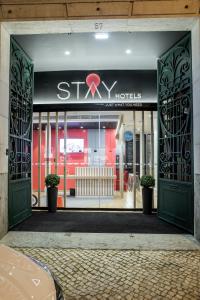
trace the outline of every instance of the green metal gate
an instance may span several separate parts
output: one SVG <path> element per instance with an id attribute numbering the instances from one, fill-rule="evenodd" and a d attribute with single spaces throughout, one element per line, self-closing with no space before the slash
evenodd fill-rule
<path id="1" fill-rule="evenodd" d="M 31 150 L 32 128 L 32 112 L 33 78 L 33 65 L 30 59 L 12 37 L 11 39 L 10 54 L 10 119 L 9 142 L 9 184 L 8 182 L 9 190 L 8 210 L 9 218 L 9 228 L 20 222 L 31 215 Z"/>
<path id="2" fill-rule="evenodd" d="M 191 35 L 187 34 L 184 38 L 175 45 L 160 58 L 158 62 L 158 130 L 159 134 L 158 139 L 158 213 L 159 217 L 192 233 L 193 229 L 194 202 L 193 197 L 193 151 L 192 108 L 192 79 L 191 46 Z"/>

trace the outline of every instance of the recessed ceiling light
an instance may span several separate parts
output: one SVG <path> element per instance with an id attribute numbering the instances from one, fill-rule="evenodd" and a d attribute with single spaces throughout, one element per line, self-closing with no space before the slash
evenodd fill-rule
<path id="1" fill-rule="evenodd" d="M 131 54 L 132 52 L 132 50 L 130 49 L 126 49 L 125 53 L 127 54 Z"/>
<path id="2" fill-rule="evenodd" d="M 79 127 L 82 129 L 85 127 L 81 126 Z"/>
<path id="3" fill-rule="evenodd" d="M 69 51 L 65 51 L 65 55 L 70 55 L 72 53 Z"/>
<path id="4" fill-rule="evenodd" d="M 95 39 L 101 39 L 99 40 L 108 39 L 109 35 L 108 33 L 95 33 Z"/>

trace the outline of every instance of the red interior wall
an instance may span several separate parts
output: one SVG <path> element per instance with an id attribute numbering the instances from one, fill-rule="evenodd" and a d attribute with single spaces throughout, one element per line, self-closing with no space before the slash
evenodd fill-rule
<path id="1" fill-rule="evenodd" d="M 88 165 L 88 131 L 85 129 L 68 129 L 67 134 L 68 138 L 77 138 L 84 139 L 84 153 L 67 153 L 67 174 L 71 175 L 75 174 L 75 168 L 79 166 L 83 167 Z M 115 129 L 105 129 L 105 143 L 106 151 L 105 165 L 114 168 L 114 174 L 116 174 L 116 170 L 115 166 L 116 160 L 116 150 Z M 37 191 L 38 187 L 38 134 L 38 130 L 34 130 L 33 133 L 33 178 L 33 190 Z M 41 190 L 44 191 L 45 187 L 44 181 L 45 179 L 45 160 L 48 158 L 45 158 L 45 132 L 46 131 L 42 130 L 41 155 Z M 64 130 L 59 129 L 58 134 L 58 175 L 64 175 L 64 157 L 63 153 L 60 153 L 60 139 L 64 139 Z M 51 173 L 55 173 L 55 159 L 56 133 L 55 129 L 51 129 L 51 147 L 50 152 L 51 156 L 50 160 L 51 166 Z M 75 187 L 75 179 L 67 179 L 67 190 Z M 62 178 L 58 189 L 63 191 L 64 187 L 64 182 Z M 115 185 L 116 188 L 116 182 Z"/>
<path id="2" fill-rule="evenodd" d="M 83 139 L 84 141 L 84 152 L 82 153 L 67 153 L 67 175 L 71 175 L 75 174 L 75 168 L 79 166 L 87 166 L 88 162 L 88 155 L 87 151 L 88 147 L 88 131 L 83 129 L 68 129 L 67 132 L 67 136 L 70 140 L 70 138 L 76 139 Z M 63 175 L 64 173 L 64 154 L 60 152 L 60 139 L 64 139 L 64 130 L 59 130 L 58 135 L 58 175 Z M 52 129 L 52 154 L 53 156 L 52 161 L 54 161 L 55 157 L 55 145 L 56 141 L 55 137 L 56 133 L 55 134 L 55 129 Z M 71 188 L 75 188 L 75 180 L 73 179 L 68 179 L 67 182 L 67 191 Z M 59 186 L 59 190 L 63 190 L 64 188 L 64 181 L 62 178 Z M 52 173 L 55 172 L 55 167 L 52 168 Z"/>
<path id="3" fill-rule="evenodd" d="M 32 158 L 33 162 L 32 167 L 32 179 L 33 177 L 32 183 L 32 187 L 34 191 L 37 191 L 38 189 L 38 150 L 39 138 L 38 140 L 39 135 L 39 131 L 38 130 L 34 130 L 33 133 L 33 147 Z M 40 179 L 41 185 L 41 191 L 44 191 L 45 185 L 45 132 L 43 129 L 41 132 L 41 153 L 40 157 L 41 161 L 41 181 Z"/>
<path id="4" fill-rule="evenodd" d="M 116 166 L 115 168 L 116 162 L 116 148 L 115 129 L 106 129 L 105 134 L 105 143 L 106 147 L 105 151 L 106 157 L 105 165 L 109 167 L 113 167 L 114 169 L 114 175 L 116 175 Z M 114 189 L 116 190 L 116 181 L 115 179 Z"/>
<path id="5" fill-rule="evenodd" d="M 106 166 L 114 167 L 116 162 L 116 146 L 115 133 L 115 129 L 106 129 L 105 133 L 105 137 L 106 153 L 106 163 L 105 161 Z"/>

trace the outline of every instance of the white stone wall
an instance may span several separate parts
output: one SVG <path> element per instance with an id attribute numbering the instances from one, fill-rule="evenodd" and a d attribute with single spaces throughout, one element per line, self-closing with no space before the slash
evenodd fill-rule
<path id="1" fill-rule="evenodd" d="M 193 71 L 193 114 L 194 148 L 194 224 L 195 238 L 200 241 L 200 21 L 199 19 L 193 27 L 192 32 L 192 49 Z"/>
<path id="2" fill-rule="evenodd" d="M 0 84 L 0 239 L 7 232 L 8 224 L 8 164 L 8 157 L 6 154 L 6 150 L 8 147 L 8 131 L 9 101 L 9 74 L 10 40 L 10 36 L 5 28 L 0 23 Z"/>

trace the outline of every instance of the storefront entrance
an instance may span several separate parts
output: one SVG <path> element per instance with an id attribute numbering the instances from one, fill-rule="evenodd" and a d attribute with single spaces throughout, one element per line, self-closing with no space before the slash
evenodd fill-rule
<path id="1" fill-rule="evenodd" d="M 35 112 L 33 116 L 33 161 L 32 165 L 33 175 L 32 180 L 33 193 L 38 199 L 37 207 L 47 207 L 46 199 L 45 176 L 50 173 L 58 174 L 61 178 L 61 182 L 59 186 L 58 206 L 62 208 L 82 208 L 129 209 L 142 208 L 141 191 L 139 181 L 140 176 L 146 174 L 157 174 L 154 153 L 157 153 L 157 112 L 153 111 L 103 111 L 98 113 L 90 112 L 82 112 Z M 154 207 L 157 207 L 156 188 L 155 190 Z"/>
<path id="2" fill-rule="evenodd" d="M 133 92 L 115 92 L 115 98 L 111 99 L 111 91 L 114 87 L 114 83 L 110 85 L 97 74 L 93 74 L 89 71 L 83 71 L 87 74 L 82 81 L 58 81 L 56 87 L 49 82 L 55 91 L 53 96 L 49 93 L 51 89 L 47 89 L 47 94 L 41 97 L 46 103 L 35 103 L 34 108 L 37 113 L 36 106 L 41 108 L 35 116 L 34 133 L 37 143 L 36 152 L 38 156 L 35 160 L 37 171 L 33 181 L 33 192 L 37 194 L 39 205 L 45 206 L 44 176 L 50 172 L 56 173 L 62 177 L 59 193 L 58 206 L 62 207 L 79 207 L 85 201 L 83 208 L 88 208 L 92 207 L 91 201 L 98 208 L 107 208 L 112 202 L 119 203 L 123 209 L 129 201 L 127 196 L 130 192 L 131 210 L 141 206 L 141 201 L 137 194 L 138 176 L 150 172 L 155 174 L 156 161 L 154 148 L 155 142 L 154 113 L 150 110 L 136 107 L 140 99 L 149 93 L 145 90 L 141 92 L 131 85 Z M 192 150 L 193 142 L 189 138 L 192 134 L 192 96 L 190 35 L 187 35 L 187 43 L 180 42 L 173 46 L 160 61 L 158 72 L 158 105 L 159 109 L 158 120 L 159 175 L 158 188 L 159 192 L 158 207 L 160 217 L 191 232 L 193 231 L 193 214 L 188 212 L 193 212 L 193 161 Z M 10 175 L 21 173 L 19 178 L 10 177 L 10 186 L 19 180 L 30 178 L 30 160 L 23 160 L 30 157 L 31 151 L 29 147 L 21 148 L 26 138 L 21 132 L 16 138 L 17 142 L 11 142 L 13 137 L 11 130 L 10 135 L 11 150 L 9 153 Z M 75 122 L 76 115 L 73 111 L 73 101 L 70 102 L 70 96 L 74 95 L 70 85 L 75 83 L 77 100 L 80 95 L 79 91 L 80 84 L 84 85 L 83 93 L 87 102 L 89 94 L 88 108 L 85 109 L 89 114 L 82 114 L 82 103 L 78 104 L 79 114 Z M 19 217 L 17 222 L 27 217 L 27 206 L 17 205 L 21 202 L 12 201 L 10 206 L 11 226 L 15 225 L 15 212 Z M 23 96 L 27 89 L 23 86 L 24 80 L 16 81 L 13 90 L 20 88 L 22 93 L 16 95 L 10 100 L 14 103 L 20 100 L 27 110 Z M 21 116 L 15 105 L 11 106 L 12 127 L 21 128 L 23 124 Z M 110 115 L 117 98 L 120 108 L 125 101 L 129 107 L 130 119 L 122 114 L 117 113 L 119 107 Z M 12 194 L 21 200 L 24 192 L 21 185 L 17 190 L 11 189 Z M 90 114 L 90 105 L 94 102 L 95 92 L 98 99 L 96 113 Z M 103 103 L 107 103 L 106 99 L 112 100 L 107 111 L 99 108 Z M 27 72 L 20 72 L 24 77 L 30 84 L 32 78 Z M 14 54 L 10 61 L 18 64 L 18 55 Z M 24 60 L 20 59 L 19 67 L 24 71 L 25 67 Z M 43 109 L 55 100 L 57 101 L 47 111 Z M 137 113 L 140 113 L 140 128 L 137 122 Z M 180 201 L 182 193 L 182 186 L 184 190 L 184 202 Z M 152 99 L 139 102 L 147 104 L 151 103 Z M 145 129 L 145 122 L 150 118 L 149 126 Z M 150 80 L 142 81 L 147 87 Z M 107 94 L 107 98 L 102 93 L 102 87 Z M 11 69 L 11 73 L 15 76 L 15 69 Z M 120 124 L 118 133 L 116 124 Z M 45 96 L 52 98 L 46 101 Z M 87 115 L 92 122 L 87 121 Z M 13 162 L 16 166 L 13 172 Z M 106 119 L 109 115 L 114 118 Z M 75 127 L 71 123 L 78 123 Z M 28 209 L 32 205 L 29 201 Z M 162 74 L 163 64 L 165 68 Z M 114 71 L 114 76 L 118 73 Z M 43 78 L 45 74 L 40 74 Z M 165 188 L 166 193 L 162 193 Z"/>

